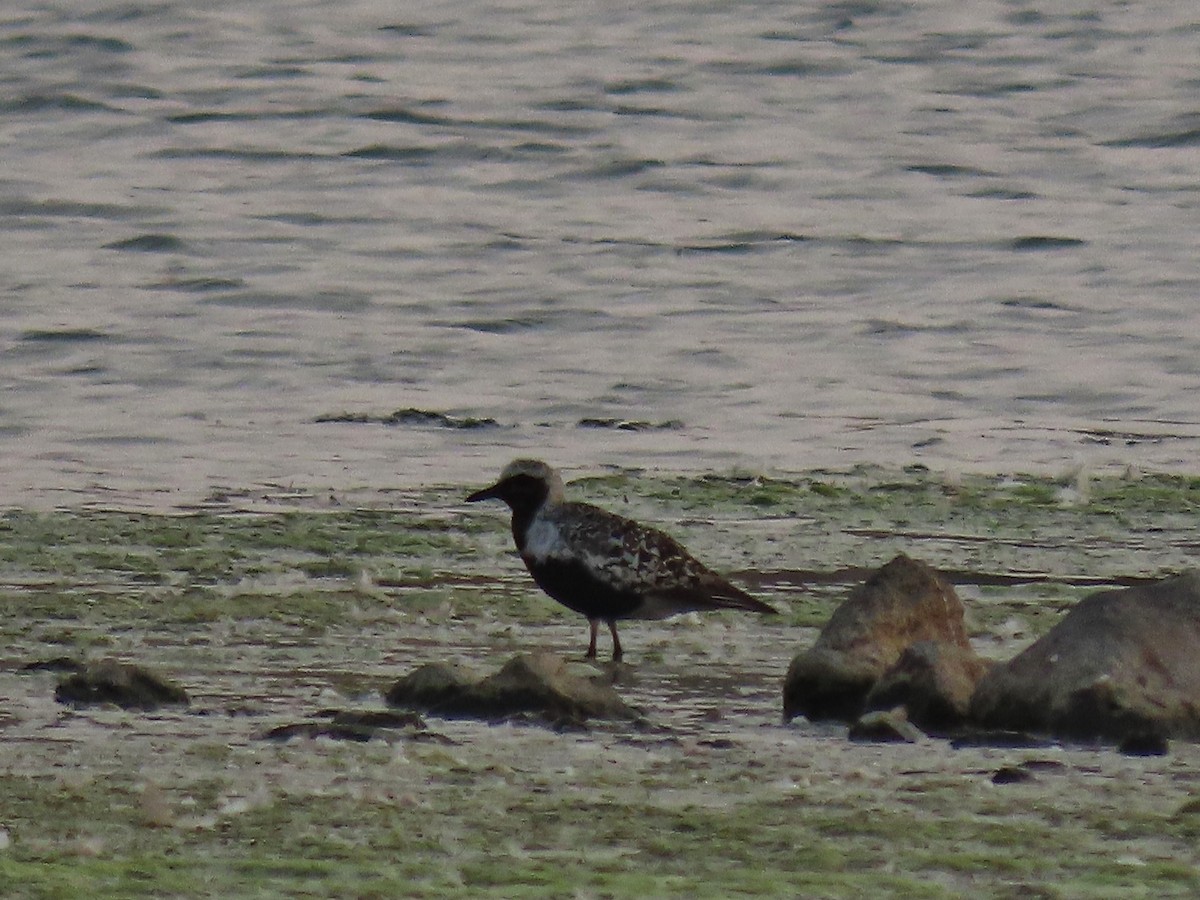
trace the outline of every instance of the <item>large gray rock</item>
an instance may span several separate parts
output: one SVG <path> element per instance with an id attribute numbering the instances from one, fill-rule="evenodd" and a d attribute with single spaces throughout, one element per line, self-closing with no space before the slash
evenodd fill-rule
<path id="1" fill-rule="evenodd" d="M 480 680 L 460 668 L 438 664 L 423 666 L 396 682 L 385 694 L 388 705 L 422 709 L 434 715 L 499 720 L 529 713 L 552 723 L 579 722 L 593 718 L 630 720 L 639 718 L 637 711 L 625 704 L 609 684 L 574 673 L 563 658 L 548 653 L 516 655 L 497 672 Z"/>
<path id="2" fill-rule="evenodd" d="M 1048 633 L 1008 663 L 992 670 L 979 683 L 971 700 L 970 715 L 983 726 L 1044 733 L 1071 739 L 1120 741 L 1147 735 L 1200 739 L 1200 573 L 1192 569 L 1185 574 L 1144 586 L 1095 593 L 1082 600 Z"/>
<path id="3" fill-rule="evenodd" d="M 926 564 L 901 554 L 871 576 L 865 583 L 853 589 L 846 601 L 835 612 L 812 647 L 794 658 L 784 681 L 784 719 L 802 715 L 812 720 L 827 719 L 855 721 L 863 711 L 865 697 L 885 671 L 895 664 L 906 648 L 919 641 L 941 642 L 970 652 L 961 602 L 951 585 Z"/>

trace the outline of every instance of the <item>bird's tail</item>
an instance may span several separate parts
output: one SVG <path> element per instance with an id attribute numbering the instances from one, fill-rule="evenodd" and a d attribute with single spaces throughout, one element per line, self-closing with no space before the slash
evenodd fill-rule
<path id="1" fill-rule="evenodd" d="M 717 583 L 712 586 L 709 596 L 715 607 L 737 609 L 768 614 L 777 614 L 777 610 L 773 607 L 721 578 Z"/>

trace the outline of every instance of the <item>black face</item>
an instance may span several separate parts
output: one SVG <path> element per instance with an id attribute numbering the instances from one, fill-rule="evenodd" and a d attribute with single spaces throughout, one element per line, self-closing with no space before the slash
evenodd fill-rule
<path id="1" fill-rule="evenodd" d="M 526 474 L 518 474 L 505 479 L 492 486 L 471 494 L 466 499 L 469 503 L 487 499 L 501 499 L 515 512 L 533 512 L 544 502 L 548 493 L 548 485 L 542 480 Z"/>

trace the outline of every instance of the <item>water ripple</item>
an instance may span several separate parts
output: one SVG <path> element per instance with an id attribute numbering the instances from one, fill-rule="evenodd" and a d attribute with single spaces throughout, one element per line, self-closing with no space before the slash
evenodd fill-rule
<path id="1" fill-rule="evenodd" d="M 474 481 L 516 454 L 539 454 L 578 472 L 610 465 L 754 471 L 865 462 L 1052 471 L 1083 464 L 1194 468 L 1200 455 L 1197 234 L 1195 8 L 1182 0 L 1076 9 L 849 0 L 825 4 L 664 2 L 611 8 L 530 0 L 500 14 L 483 2 L 403 10 L 367 0 L 309 4 L 83 4 L 45 0 L 0 18 L 0 46 L 13 61 L 4 74 L 5 167 L 0 175 L 5 406 L 0 485 L 50 498 L 115 487 L 122 492 L 291 479 L 321 484 Z M 396 410 L 398 390 L 416 409 L 465 411 L 515 425 L 484 430 L 336 428 L 313 424 L 315 410 Z M 1135 447 L 1086 437 L 1105 431 L 1162 434 Z M 621 423 L 683 423 L 671 428 L 623 428 Z"/>

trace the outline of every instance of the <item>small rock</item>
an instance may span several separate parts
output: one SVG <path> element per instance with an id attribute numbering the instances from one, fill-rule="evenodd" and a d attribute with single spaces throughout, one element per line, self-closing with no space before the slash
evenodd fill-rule
<path id="1" fill-rule="evenodd" d="M 387 739 L 384 731 L 380 729 L 350 724 L 345 725 L 320 722 L 303 722 L 279 726 L 271 729 L 263 737 L 268 740 L 285 741 L 298 737 L 313 739 L 323 737 L 335 740 L 351 741 L 364 743 L 376 738 Z"/>
<path id="2" fill-rule="evenodd" d="M 1001 766 L 994 774 L 992 778 L 993 783 L 999 785 L 1021 783 L 1031 781 L 1034 779 L 1032 772 L 1025 768 L 1017 766 Z"/>
<path id="3" fill-rule="evenodd" d="M 337 711 L 332 713 L 330 722 L 303 722 L 274 727 L 262 737 L 267 740 L 284 741 L 297 737 L 313 739 L 322 737 L 334 740 L 365 742 L 375 739 L 390 741 L 402 736 L 414 739 L 427 739 L 425 722 L 418 714 L 411 712 L 399 712 L 388 710 L 373 711 Z"/>
<path id="4" fill-rule="evenodd" d="M 112 703 L 124 709 L 150 711 L 165 705 L 188 705 L 189 700 L 185 690 L 163 679 L 142 667 L 110 660 L 88 664 L 59 683 L 55 692 L 55 701 L 76 706 L 86 706 Z"/>
<path id="5" fill-rule="evenodd" d="M 1118 748 L 1121 753 L 1130 756 L 1166 756 L 1169 750 L 1169 744 L 1167 739 L 1162 733 L 1152 732 L 1132 733 L 1123 738 Z"/>
<path id="6" fill-rule="evenodd" d="M 439 412 L 409 407 L 397 410 L 389 414 L 376 416 L 364 413 L 336 413 L 320 415 L 314 421 L 318 423 L 336 423 L 357 424 L 376 423 L 390 426 L 405 425 L 432 426 L 451 429 L 472 430 L 494 428 L 500 427 L 494 418 L 458 417 Z"/>
<path id="7" fill-rule="evenodd" d="M 22 667 L 22 671 L 29 672 L 46 671 L 64 673 L 76 673 L 81 672 L 85 669 L 85 665 L 82 661 L 69 657 L 62 656 L 44 660 L 39 660 L 29 663 Z"/>
<path id="8" fill-rule="evenodd" d="M 902 742 L 917 743 L 923 738 L 922 732 L 907 720 L 902 709 L 884 711 L 875 711 L 864 714 L 849 728 L 848 739 L 857 742 L 885 742 L 889 743 Z"/>
<path id="9" fill-rule="evenodd" d="M 354 726 L 369 728 L 388 728 L 392 729 L 407 728 L 425 728 L 426 724 L 420 715 L 410 711 L 380 710 L 367 710 L 363 711 L 337 711 L 333 716 L 333 725 Z"/>
<path id="10" fill-rule="evenodd" d="M 422 666 L 397 681 L 384 695 L 387 705 L 429 710 L 447 703 L 453 703 L 479 681 L 478 677 L 464 667 L 456 664 L 434 663 Z"/>
<path id="11" fill-rule="evenodd" d="M 684 426 L 683 421 L 671 420 L 655 423 L 637 420 L 624 420 L 613 418 L 601 418 L 589 417 L 580 419 L 577 424 L 582 428 L 608 428 L 626 431 L 664 430 L 681 430 Z"/>
<path id="12" fill-rule="evenodd" d="M 421 667 L 398 681 L 385 693 L 388 705 L 413 707 L 440 716 L 500 720 L 531 713 L 550 723 L 577 723 L 591 718 L 633 720 L 640 716 L 616 694 L 612 686 L 571 672 L 565 659 L 549 653 L 516 655 L 497 672 L 480 680 L 473 680 L 460 668 L 436 664 Z"/>

